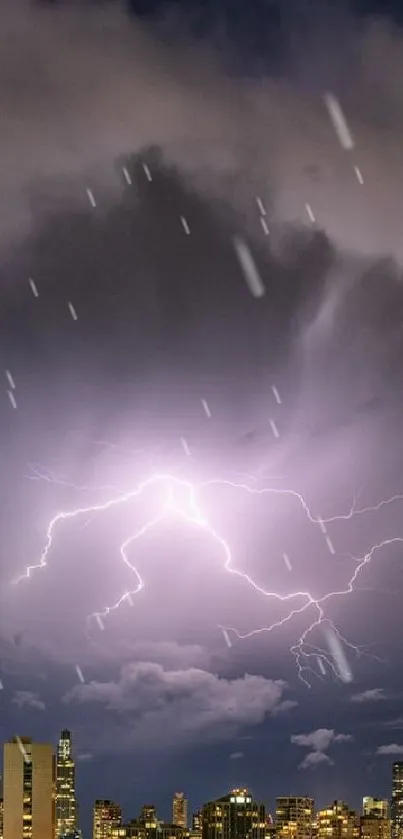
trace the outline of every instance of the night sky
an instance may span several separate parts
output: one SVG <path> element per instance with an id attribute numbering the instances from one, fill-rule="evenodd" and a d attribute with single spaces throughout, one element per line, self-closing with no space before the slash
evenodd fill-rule
<path id="1" fill-rule="evenodd" d="M 403 133 L 402 108 L 403 39 L 393 5 L 357 2 L 334 13 L 323 4 L 251 2 L 133 2 L 31 3 L 3 0 L 0 13 L 0 239 L 1 261 L 0 334 L 3 386 L 0 396 L 0 543 L 1 741 L 20 733 L 55 743 L 62 727 L 73 730 L 78 766 L 78 794 L 87 837 L 94 798 L 115 798 L 129 820 L 150 800 L 168 820 L 173 791 L 183 788 L 193 809 L 239 784 L 246 785 L 273 810 L 276 795 L 311 794 L 320 807 L 338 796 L 358 808 L 362 795 L 390 796 L 392 761 L 403 755 L 402 670 L 403 521 L 402 374 L 403 342 L 402 210 Z M 351 149 L 342 148 L 323 99 L 329 91 L 341 102 L 354 142 Z M 253 295 L 235 252 L 240 239 L 252 255 L 264 295 Z"/>

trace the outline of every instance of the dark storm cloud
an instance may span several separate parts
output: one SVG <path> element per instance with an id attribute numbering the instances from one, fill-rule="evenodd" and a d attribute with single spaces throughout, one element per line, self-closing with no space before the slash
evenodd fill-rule
<path id="1" fill-rule="evenodd" d="M 168 160 L 179 165 L 202 189 L 231 197 L 244 215 L 250 182 L 268 202 L 275 229 L 277 222 L 309 224 L 305 204 L 311 204 L 318 224 L 347 249 L 360 253 L 401 255 L 399 218 L 403 206 L 395 175 L 401 165 L 401 92 L 396 81 L 401 75 L 401 37 L 398 31 L 378 23 L 357 30 L 347 15 L 331 33 L 318 24 L 318 37 L 308 55 L 301 47 L 301 63 L 315 68 L 315 60 L 333 62 L 346 45 L 353 61 L 346 61 L 345 97 L 358 148 L 351 157 L 340 150 L 318 90 L 308 94 L 296 79 L 292 84 L 280 80 L 228 78 L 218 54 L 211 46 L 190 44 L 183 34 L 169 33 L 173 45 L 164 44 L 137 23 L 130 28 L 120 5 L 62 4 L 57 9 L 7 0 L 2 4 L 0 30 L 2 122 L 1 152 L 2 161 L 1 190 L 4 207 L 2 231 L 16 240 L 33 225 L 31 197 L 39 191 L 46 205 L 55 209 L 74 199 L 85 206 L 87 185 L 98 191 L 100 207 L 104 208 L 109 190 L 112 201 L 120 193 L 113 162 L 119 157 L 152 145 L 162 148 Z M 365 177 L 364 189 L 356 181 L 353 165 L 358 164 Z M 332 67 L 321 66 L 321 77 L 326 79 Z M 299 56 L 293 43 L 293 60 L 297 67 Z M 388 103 L 389 122 L 383 118 L 385 107 Z"/>

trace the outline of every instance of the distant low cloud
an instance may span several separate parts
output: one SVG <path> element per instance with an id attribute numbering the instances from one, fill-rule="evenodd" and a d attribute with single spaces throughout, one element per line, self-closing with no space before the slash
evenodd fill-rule
<path id="1" fill-rule="evenodd" d="M 15 705 L 20 709 L 25 709 L 29 708 L 42 711 L 46 708 L 45 704 L 36 693 L 29 691 L 19 690 L 15 692 L 15 693 L 11 702 Z"/>
<path id="2" fill-rule="evenodd" d="M 268 680 L 261 676 L 246 675 L 236 679 L 225 679 L 202 669 L 169 670 L 154 662 L 141 662 L 123 667 L 118 681 L 104 682 L 93 682 L 78 685 L 65 697 L 65 701 L 70 702 L 102 704 L 107 711 L 123 713 L 126 718 L 130 714 L 131 732 L 130 744 L 142 745 L 151 742 L 158 743 L 158 747 L 183 744 L 197 740 L 222 740 L 235 735 L 246 725 L 260 725 L 268 715 L 273 715 L 288 709 L 290 703 L 283 698 L 287 688 L 285 682 Z M 127 726 L 125 732 L 127 742 Z"/>
<path id="3" fill-rule="evenodd" d="M 244 757 L 244 753 L 241 751 L 237 751 L 239 752 L 234 752 L 229 756 L 231 760 L 236 760 L 241 759 Z"/>
<path id="4" fill-rule="evenodd" d="M 298 746 L 311 748 L 312 749 L 298 766 L 301 769 L 311 768 L 323 763 L 332 764 L 333 762 L 326 752 L 333 744 L 340 744 L 345 742 L 349 742 L 353 739 L 351 734 L 336 733 L 334 729 L 327 729 L 321 728 L 308 733 L 300 734 L 291 736 L 291 743 Z"/>
<path id="5" fill-rule="evenodd" d="M 92 760 L 94 756 L 90 753 L 80 753 L 76 755 L 76 761 L 79 762 L 88 762 Z"/>
<path id="6" fill-rule="evenodd" d="M 352 740 L 352 736 L 348 734 L 338 734 L 332 729 L 318 729 L 306 734 L 292 735 L 291 738 L 291 742 L 296 745 L 312 747 L 315 751 L 322 752 L 326 751 L 332 743 L 338 743 L 350 741 Z"/>
<path id="7" fill-rule="evenodd" d="M 302 769 L 314 767 L 320 764 L 326 763 L 329 764 L 333 764 L 333 762 L 329 756 L 322 752 L 314 751 L 307 754 L 303 761 L 300 763 L 299 768 Z"/>
<path id="8" fill-rule="evenodd" d="M 360 693 L 355 694 L 351 696 L 350 701 L 358 703 L 366 703 L 382 701 L 388 699 L 382 688 L 372 688 L 374 689 L 369 689 Z"/>
<path id="9" fill-rule="evenodd" d="M 393 743 L 379 746 L 377 750 L 377 755 L 403 755 L 403 745 L 400 745 Z"/>

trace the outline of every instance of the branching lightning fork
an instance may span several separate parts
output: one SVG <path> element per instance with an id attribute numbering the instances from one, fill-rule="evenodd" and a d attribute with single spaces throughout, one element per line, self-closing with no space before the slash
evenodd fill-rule
<path id="1" fill-rule="evenodd" d="M 89 616 L 89 620 L 96 620 L 101 627 L 104 619 L 126 602 L 132 605 L 134 597 L 144 588 L 145 583 L 138 570 L 131 562 L 128 554 L 134 543 L 154 529 L 167 517 L 174 517 L 202 530 L 218 545 L 222 553 L 226 572 L 241 578 L 261 596 L 284 603 L 287 613 L 281 618 L 268 625 L 242 633 L 233 627 L 222 627 L 224 638 L 229 639 L 229 632 L 242 640 L 265 632 L 269 633 L 289 623 L 297 616 L 307 613 L 307 625 L 300 637 L 291 647 L 300 679 L 309 687 L 308 674 L 313 673 L 320 678 L 324 676 L 327 668 L 334 676 L 344 681 L 351 681 L 352 675 L 344 650 L 360 655 L 364 651 L 345 639 L 326 615 L 326 605 L 333 599 L 349 595 L 353 592 L 355 583 L 364 567 L 369 564 L 374 556 L 387 546 L 403 541 L 403 536 L 385 539 L 372 547 L 363 557 L 355 559 L 355 568 L 344 589 L 328 592 L 317 599 L 308 591 L 293 591 L 284 595 L 263 588 L 250 575 L 234 567 L 232 551 L 228 543 L 212 526 L 203 512 L 200 499 L 203 491 L 213 486 L 226 486 L 240 492 L 255 496 L 276 495 L 293 499 L 302 509 L 309 521 L 326 533 L 325 525 L 333 522 L 350 520 L 354 517 L 377 511 L 383 507 L 403 499 L 403 494 L 398 494 L 373 506 L 357 508 L 355 501 L 347 513 L 324 519 L 314 516 L 302 495 L 295 490 L 276 488 L 257 488 L 245 483 L 219 479 L 210 480 L 197 485 L 172 475 L 156 473 L 150 476 L 130 492 L 115 495 L 104 502 L 78 507 L 67 512 L 59 512 L 50 521 L 47 530 L 45 546 L 37 564 L 27 566 L 24 572 L 15 582 L 19 583 L 31 577 L 33 573 L 47 566 L 57 527 L 62 522 L 84 516 L 101 514 L 109 509 L 127 504 L 139 498 L 151 487 L 158 487 L 163 489 L 163 499 L 159 513 L 126 539 L 120 546 L 121 558 L 135 578 L 135 586 L 122 594 L 116 602 Z M 309 638 L 318 627 L 322 627 L 328 642 L 330 652 L 310 643 Z M 42 472 L 35 465 L 34 474 L 36 479 L 59 483 L 49 472 Z M 89 487 L 75 487 L 80 491 Z"/>

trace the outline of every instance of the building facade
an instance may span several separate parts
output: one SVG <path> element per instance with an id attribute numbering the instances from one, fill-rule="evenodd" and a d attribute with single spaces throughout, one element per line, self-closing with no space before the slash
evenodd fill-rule
<path id="1" fill-rule="evenodd" d="M 314 812 L 314 799 L 304 796 L 300 797 L 290 796 L 286 797 L 280 797 L 276 799 L 275 830 L 277 839 L 312 839 L 313 834 Z"/>
<path id="2" fill-rule="evenodd" d="M 360 826 L 358 817 L 355 811 L 350 809 L 344 801 L 335 800 L 331 806 L 317 812 L 316 820 L 317 824 L 317 835 L 318 839 L 357 839 L 360 835 Z"/>
<path id="3" fill-rule="evenodd" d="M 75 784 L 75 765 L 73 757 L 71 732 L 64 730 L 61 733 L 57 748 L 56 761 L 56 839 L 61 839 L 76 832 L 77 828 L 77 810 Z"/>
<path id="4" fill-rule="evenodd" d="M 365 816 L 373 816 L 388 819 L 390 818 L 390 808 L 388 800 L 375 798 L 371 796 L 367 796 L 363 798 L 363 803 L 362 814 Z"/>
<path id="5" fill-rule="evenodd" d="M 172 812 L 172 823 L 181 827 L 185 830 L 187 828 L 188 816 L 188 803 L 183 792 L 176 792 L 173 797 Z"/>
<path id="6" fill-rule="evenodd" d="M 245 789 L 233 789 L 229 795 L 204 805 L 202 809 L 202 839 L 265 839 L 266 827 L 266 813 L 264 804 L 253 799 L 249 791 Z"/>
<path id="7" fill-rule="evenodd" d="M 54 839 L 55 833 L 55 771 L 53 750 L 52 745 L 35 743 L 29 738 L 16 738 L 4 745 L 3 764 L 3 832 L 7 839 Z"/>
<path id="8" fill-rule="evenodd" d="M 403 839 L 403 762 L 396 762 L 393 764 L 392 775 L 392 788 L 391 811 L 392 839 Z"/>
<path id="9" fill-rule="evenodd" d="M 112 835 L 112 830 L 116 828 L 120 828 L 122 823 L 122 812 L 120 806 L 109 800 L 96 800 L 93 809 L 93 839 L 111 839 Z"/>
<path id="10" fill-rule="evenodd" d="M 197 810 L 197 811 L 193 813 L 192 820 L 192 830 L 196 832 L 202 832 L 202 810 Z"/>
<path id="11" fill-rule="evenodd" d="M 391 823 L 390 819 L 375 815 L 362 815 L 360 821 L 360 835 L 361 839 L 391 839 Z"/>

